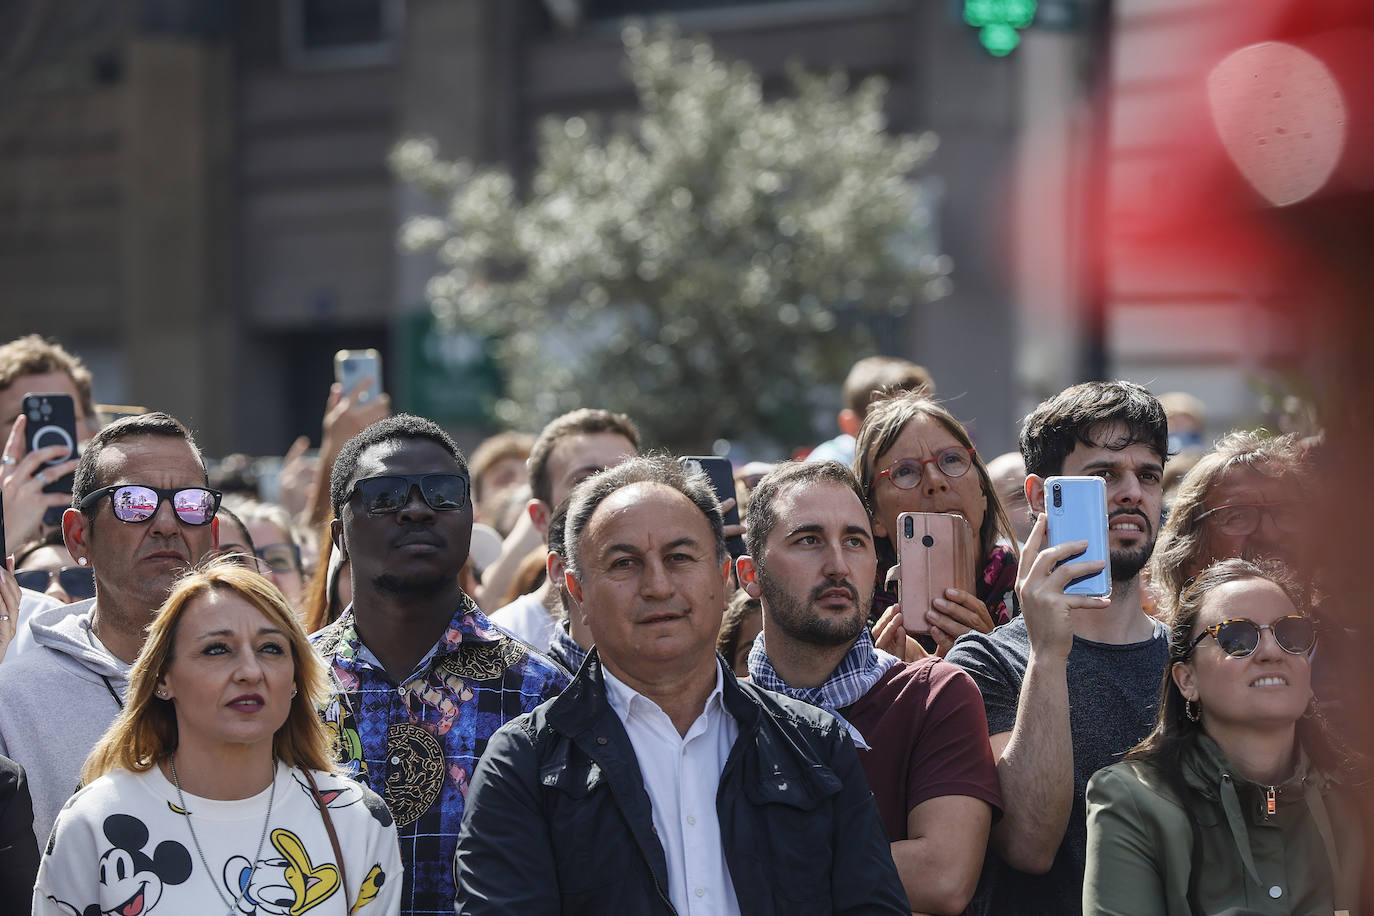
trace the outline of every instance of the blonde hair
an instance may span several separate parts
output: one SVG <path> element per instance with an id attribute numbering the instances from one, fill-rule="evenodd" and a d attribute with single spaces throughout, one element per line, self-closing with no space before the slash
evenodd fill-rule
<path id="1" fill-rule="evenodd" d="M 230 591 L 245 599 L 286 635 L 292 653 L 296 691 L 286 720 L 273 737 L 273 757 L 289 766 L 327 771 L 335 771 L 337 756 L 331 734 L 316 712 L 326 703 L 329 689 L 325 664 L 314 652 L 294 612 L 274 584 L 256 572 L 219 557 L 192 571 L 179 581 L 155 616 L 143 647 L 133 665 L 124 709 L 88 755 L 81 774 L 85 785 L 116 768 L 143 773 L 173 753 L 178 745 L 178 729 L 174 704 L 155 697 L 156 685 L 172 661 L 175 639 L 182 617 L 192 601 L 219 591 Z"/>

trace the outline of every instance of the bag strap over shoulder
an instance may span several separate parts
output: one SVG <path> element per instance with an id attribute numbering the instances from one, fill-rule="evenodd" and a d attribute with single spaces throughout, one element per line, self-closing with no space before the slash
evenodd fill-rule
<path id="1" fill-rule="evenodd" d="M 339 873 L 347 912 L 351 912 L 352 904 L 349 898 L 349 886 L 346 875 L 344 858 L 333 821 L 328 807 L 319 790 L 312 772 L 307 767 L 302 769 L 310 786 L 316 802 L 321 812 L 322 817 L 332 848 Z"/>

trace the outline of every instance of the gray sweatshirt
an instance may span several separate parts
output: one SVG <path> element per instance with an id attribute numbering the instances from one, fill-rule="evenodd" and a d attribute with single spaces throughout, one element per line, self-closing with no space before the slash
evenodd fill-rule
<path id="1" fill-rule="evenodd" d="M 89 625 L 96 598 L 37 612 L 28 622 L 34 644 L 0 663 L 0 753 L 20 763 L 26 770 L 34 807 L 34 831 L 40 849 L 44 849 L 56 815 L 78 786 L 85 758 L 120 710 L 110 690 L 116 691 L 123 700 L 130 668 L 92 638 Z"/>

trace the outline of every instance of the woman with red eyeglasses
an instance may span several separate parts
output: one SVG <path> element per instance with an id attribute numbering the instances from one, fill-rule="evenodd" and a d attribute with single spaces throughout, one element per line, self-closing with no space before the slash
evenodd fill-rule
<path id="1" fill-rule="evenodd" d="M 985 632 L 1009 620 L 1019 552 L 1013 528 L 984 464 L 962 424 L 942 406 L 918 392 L 902 392 L 871 405 L 856 439 L 854 469 L 871 506 L 878 559 L 878 580 L 874 598 L 875 644 L 906 659 L 922 654 L 915 641 L 903 635 L 904 618 L 923 614 L 939 655 L 944 656 L 957 637 L 970 630 Z M 974 537 L 974 592 L 950 588 L 928 608 L 904 607 L 892 610 L 896 595 L 885 586 L 886 574 L 895 562 L 899 515 L 904 512 L 953 513 L 965 519 Z"/>
<path id="2" fill-rule="evenodd" d="M 1083 913 L 1184 916 L 1214 914 L 1232 907 L 1283 914 L 1356 913 L 1363 853 L 1362 834 L 1349 788 L 1357 777 L 1355 765 L 1315 710 L 1311 686 L 1311 659 L 1317 636 L 1305 592 L 1280 563 L 1230 558 L 1209 566 L 1172 602 L 1170 653 L 1155 730 L 1123 760 L 1096 773 L 1087 787 L 1088 837 Z"/>

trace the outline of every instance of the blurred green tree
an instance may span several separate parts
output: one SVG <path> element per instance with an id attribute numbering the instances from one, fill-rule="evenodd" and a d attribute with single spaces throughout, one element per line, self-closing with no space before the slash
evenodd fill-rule
<path id="1" fill-rule="evenodd" d="M 759 78 L 746 64 L 722 62 L 706 42 L 629 26 L 622 35 L 641 109 L 602 127 L 581 117 L 546 120 L 541 126 L 538 162 L 523 201 L 509 172 L 441 160 L 432 140 L 406 139 L 391 154 L 398 177 L 447 200 L 446 216 L 415 218 L 401 230 L 404 248 L 435 250 L 444 270 L 429 281 L 426 297 L 440 322 L 491 334 L 508 389 L 494 409 L 502 423 L 531 430 L 565 410 L 589 404 L 626 412 L 640 424 L 648 441 L 684 453 L 700 453 L 719 437 L 783 446 L 815 442 L 814 415 L 836 409 L 834 388 L 855 358 L 875 351 L 870 315 L 893 317 L 948 292 L 949 259 L 934 251 L 930 196 L 911 174 L 936 148 L 934 135 L 895 136 L 885 131 L 883 82 L 869 78 L 851 92 L 843 74 L 813 75 L 792 67 L 790 96 L 766 100 Z"/>

